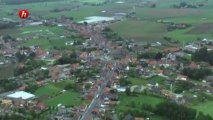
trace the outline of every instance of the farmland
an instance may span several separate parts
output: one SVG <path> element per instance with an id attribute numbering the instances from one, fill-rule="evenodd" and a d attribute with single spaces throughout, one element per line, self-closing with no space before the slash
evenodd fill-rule
<path id="1" fill-rule="evenodd" d="M 112 25 L 111 26 L 112 29 L 120 35 L 128 39 L 134 39 L 140 41 L 163 41 L 163 36 L 167 36 L 170 37 L 174 40 L 189 42 L 190 41 L 197 40 L 197 38 L 212 38 L 212 33 L 211 26 L 213 18 L 213 17 L 210 11 L 213 11 L 212 7 L 213 3 L 212 1 L 208 3 L 208 5 L 204 7 L 200 8 L 192 9 L 181 9 L 171 8 L 171 5 L 180 3 L 176 0 L 169 1 L 167 0 L 162 0 L 158 2 L 157 1 L 156 8 L 146 8 L 136 7 L 135 12 L 134 18 L 128 19 L 124 21 L 116 23 Z M 192 27 L 188 28 L 189 29 L 170 31 L 171 32 L 166 31 L 167 24 L 157 23 L 156 21 L 158 20 L 161 19 L 169 21 L 176 23 L 184 23 L 192 25 Z M 188 0 L 187 2 L 192 3 L 193 1 Z"/>

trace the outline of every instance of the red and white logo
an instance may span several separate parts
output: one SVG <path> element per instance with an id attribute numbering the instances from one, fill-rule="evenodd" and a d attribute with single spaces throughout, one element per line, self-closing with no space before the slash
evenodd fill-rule
<path id="1" fill-rule="evenodd" d="M 25 19 L 28 18 L 29 14 L 30 13 L 26 10 L 24 9 L 19 11 L 19 16 L 21 19 Z"/>

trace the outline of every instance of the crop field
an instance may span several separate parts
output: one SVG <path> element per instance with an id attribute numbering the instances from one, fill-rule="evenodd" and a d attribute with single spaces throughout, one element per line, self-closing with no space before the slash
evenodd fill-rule
<path id="1" fill-rule="evenodd" d="M 119 34 L 119 35 L 129 39 L 134 39 L 144 41 L 151 41 L 149 40 L 155 41 L 160 39 L 158 38 L 163 38 L 163 34 L 167 33 L 166 32 L 166 26 L 162 24 L 154 23 L 156 22 L 140 21 L 130 20 L 127 20 L 111 25 L 111 28 Z"/>
<path id="2" fill-rule="evenodd" d="M 138 7 L 136 7 L 135 12 L 135 17 L 137 20 L 133 19 L 135 18 L 129 19 L 129 18 L 121 22 L 116 23 L 110 26 L 116 32 L 123 37 L 127 39 L 135 39 L 139 41 L 162 41 L 164 36 L 166 36 L 170 37 L 174 40 L 184 41 L 187 42 L 195 40 L 197 40 L 197 38 L 212 38 L 213 30 L 212 31 L 213 17 L 213 2 L 209 1 L 207 6 L 206 6 L 199 8 L 192 9 L 188 8 L 180 9 L 170 7 L 175 4 L 179 5 L 180 1 L 178 0 L 158 0 L 156 4 L 156 8 Z M 158 23 L 155 22 L 160 19 L 167 20 L 172 22 L 179 23 L 184 23 L 192 25 L 193 26 L 189 28 L 184 30 L 175 30 L 170 32 L 166 31 L 166 24 Z M 201 2 L 200 0 L 187 0 L 188 3 Z"/>

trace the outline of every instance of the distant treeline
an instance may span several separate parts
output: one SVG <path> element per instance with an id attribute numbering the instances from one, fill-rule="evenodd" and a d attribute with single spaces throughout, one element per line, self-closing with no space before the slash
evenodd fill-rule
<path id="1" fill-rule="evenodd" d="M 4 29 L 16 27 L 14 26 L 18 24 L 16 23 L 9 22 L 11 23 L 0 22 L 0 29 Z"/>
<path id="2" fill-rule="evenodd" d="M 54 1 L 58 1 L 56 0 L 2 0 L 2 3 L 9 4 L 22 4 L 36 2 L 43 2 Z"/>

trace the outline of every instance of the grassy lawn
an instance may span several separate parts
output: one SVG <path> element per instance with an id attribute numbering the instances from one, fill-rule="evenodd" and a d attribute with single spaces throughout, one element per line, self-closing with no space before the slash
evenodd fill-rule
<path id="1" fill-rule="evenodd" d="M 46 101 L 47 105 L 52 106 L 57 106 L 59 104 L 66 105 L 64 106 L 71 105 L 79 105 L 84 102 L 83 101 L 82 99 L 81 101 L 80 94 L 80 93 L 68 91 L 64 93 L 50 99 L 49 99 Z"/>
<path id="2" fill-rule="evenodd" d="M 142 78 L 129 78 L 133 85 L 146 85 L 147 84 L 147 80 L 146 80 Z"/>
<path id="3" fill-rule="evenodd" d="M 164 83 L 166 79 L 166 78 L 159 76 L 155 76 L 148 79 L 159 83 L 160 84 L 164 84 Z"/>
<path id="4" fill-rule="evenodd" d="M 128 109 L 128 106 L 127 106 L 130 102 L 134 101 L 137 105 L 136 107 L 138 108 L 141 107 L 141 106 L 143 103 L 150 104 L 154 106 L 155 106 L 160 103 L 164 101 L 164 99 L 150 96 L 146 95 L 130 96 L 128 96 L 124 94 L 120 95 L 119 98 L 120 103 L 117 107 L 117 109 L 122 109 L 120 110 L 124 109 L 122 110 Z"/>
<path id="5" fill-rule="evenodd" d="M 120 115 L 125 113 L 121 113 L 128 110 L 136 109 L 140 111 L 143 111 L 142 106 L 144 104 L 149 104 L 153 106 L 154 107 L 158 104 L 164 101 L 164 99 L 150 96 L 146 95 L 130 96 L 124 95 L 126 94 L 121 94 L 119 97 L 120 104 L 116 106 L 116 112 L 117 112 L 119 116 Z M 158 120 L 166 120 L 159 116 L 153 115 L 149 117 L 151 118 L 149 119 Z M 135 104 L 135 107 L 130 107 L 132 102 L 136 103 Z"/>
<path id="6" fill-rule="evenodd" d="M 40 87 L 37 91 L 36 89 L 35 95 L 38 96 L 42 96 L 46 95 L 51 96 L 56 94 L 62 90 L 62 89 L 59 88 L 52 85 L 47 85 L 43 87 Z"/>
<path id="7" fill-rule="evenodd" d="M 200 104 L 192 107 L 199 111 L 203 112 L 204 114 L 208 114 L 213 117 L 213 111 L 212 107 L 213 105 L 213 101 L 208 102 L 202 103 Z"/>
<path id="8" fill-rule="evenodd" d="M 62 90 L 62 89 L 59 88 L 52 85 L 47 85 L 43 87 L 40 87 L 37 91 L 36 89 L 35 95 L 39 96 L 43 96 L 46 95 L 50 96 L 54 95 Z"/>
<path id="9" fill-rule="evenodd" d="M 40 87 L 35 93 L 35 95 L 40 96 L 50 96 L 50 98 L 46 99 L 45 102 L 48 106 L 58 106 L 56 105 L 60 104 L 67 106 L 74 105 L 79 105 L 87 101 L 84 101 L 80 98 L 81 94 L 77 92 L 70 90 L 63 93 L 62 92 L 62 91 L 67 84 L 73 84 L 73 81 L 71 80 L 66 80 L 56 83 L 50 83 L 47 85 L 43 87 Z"/>

